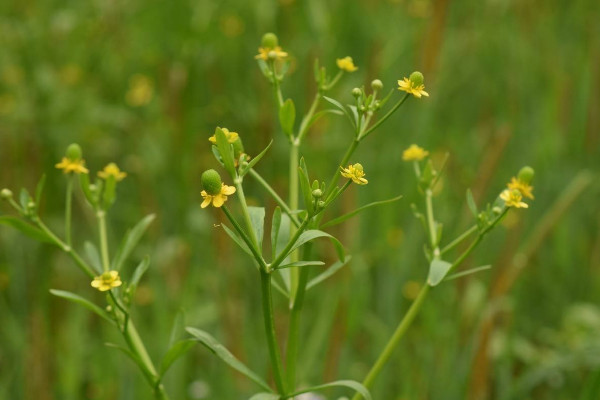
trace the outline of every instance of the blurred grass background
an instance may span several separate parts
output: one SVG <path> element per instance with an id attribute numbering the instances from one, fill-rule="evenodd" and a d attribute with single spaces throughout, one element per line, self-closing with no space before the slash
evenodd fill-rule
<path id="1" fill-rule="evenodd" d="M 404 194 L 402 201 L 371 210 L 333 230 L 354 256 L 349 268 L 309 293 L 303 321 L 300 380 L 304 384 L 347 378 L 361 381 L 427 274 L 421 248 L 426 238 L 408 207 L 418 199 L 411 167 L 401 162 L 400 152 L 413 142 L 432 150 L 436 162 L 448 151 L 451 157 L 435 203 L 448 240 L 470 226 L 464 199 L 465 188 L 471 187 L 480 205 L 493 200 L 509 179 L 526 163 L 536 168 L 535 199 L 529 210 L 516 212 L 488 238 L 467 264 L 494 264 L 492 270 L 445 285 L 434 292 L 373 390 L 374 399 L 597 399 L 600 394 L 600 225 L 598 172 L 600 158 L 600 3 L 592 0 L 485 0 L 303 1 L 295 0 L 220 1 L 11 0 L 0 5 L 0 187 L 33 189 L 42 172 L 48 175 L 42 211 L 47 223 L 61 233 L 65 182 L 54 166 L 70 142 L 80 143 L 92 172 L 115 160 L 129 175 L 119 189 L 119 201 L 110 214 L 111 248 L 128 228 L 149 212 L 159 215 L 135 256 L 152 255 L 153 264 L 137 294 L 135 316 L 155 361 L 163 354 L 176 312 L 183 308 L 187 324 L 208 330 L 249 366 L 264 375 L 268 370 L 256 271 L 215 224 L 222 215 L 199 209 L 200 173 L 214 164 L 207 138 L 218 124 L 241 133 L 249 154 L 256 154 L 274 137 L 275 146 L 257 169 L 284 195 L 288 183 L 285 138 L 276 128 L 270 89 L 253 61 L 262 33 L 273 30 L 292 57 L 292 69 L 283 86 L 284 96 L 293 98 L 299 112 L 305 111 L 313 95 L 312 66 L 315 56 L 333 72 L 336 58 L 351 55 L 360 69 L 342 80 L 331 95 L 350 103 L 350 89 L 380 77 L 387 90 L 415 69 L 423 71 L 431 98 L 409 102 L 359 148 L 355 158 L 365 165 L 369 186 L 349 189 L 341 207 L 347 210 L 367 202 Z M 3 226 L 0 230 L 0 399 L 143 399 L 151 396 L 134 364 L 102 343 L 121 339 L 86 310 L 49 295 L 49 288 L 71 290 L 103 301 L 72 263 L 55 249 L 34 242 Z M 173 399 L 242 399 L 259 390 L 198 345 L 170 371 L 165 383 Z M 351 137 L 346 120 L 335 116 L 313 128 L 303 149 L 312 175 L 327 180 Z M 93 217 L 80 197 L 76 205 L 76 238 L 96 239 Z M 569 184 L 592 179 L 581 195 L 565 201 L 564 212 L 547 215 Z M 248 197 L 272 211 L 273 202 L 248 178 Z M 283 336 L 287 325 L 285 302 L 276 296 L 278 330 Z M 123 275 L 130 274 L 135 265 L 132 261 Z M 329 399 L 343 394 L 328 391 Z"/>

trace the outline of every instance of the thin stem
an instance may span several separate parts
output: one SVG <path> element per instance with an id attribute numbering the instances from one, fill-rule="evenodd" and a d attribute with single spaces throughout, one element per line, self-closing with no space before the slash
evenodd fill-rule
<path id="1" fill-rule="evenodd" d="M 65 238 L 66 242 L 69 247 L 72 245 L 71 236 L 71 230 L 72 200 L 73 184 L 73 180 L 74 176 L 72 174 L 67 177 L 66 197 L 65 210 Z"/>
<path id="2" fill-rule="evenodd" d="M 342 76 L 344 71 L 340 70 L 328 85 L 323 86 L 323 90 L 329 90 L 334 87 Z"/>
<path id="3" fill-rule="evenodd" d="M 234 227 L 234 228 L 240 235 L 252 253 L 257 262 L 262 269 L 266 269 L 266 264 L 264 260 L 257 250 L 254 246 L 250 239 L 242 228 L 232 215 L 227 207 L 224 204 L 221 208 L 227 217 Z"/>
<path id="4" fill-rule="evenodd" d="M 283 377 L 283 368 L 280 353 L 277 343 L 273 315 L 271 275 L 262 269 L 260 272 L 261 278 L 262 306 L 265 328 L 267 339 L 268 348 L 276 386 L 280 395 L 285 395 L 286 393 L 285 383 Z"/>
<path id="5" fill-rule="evenodd" d="M 299 144 L 298 140 L 294 140 L 290 148 L 289 179 L 290 184 L 289 189 L 289 200 L 290 208 L 293 212 L 298 210 L 299 185 L 298 178 L 299 154 Z M 298 286 L 299 276 L 298 269 L 295 268 L 290 271 L 290 304 L 292 304 L 295 298 Z M 298 252 L 294 251 L 290 256 L 290 261 L 293 262 L 298 261 Z M 290 227 L 290 236 L 294 237 L 297 231 L 296 226 L 292 225 Z"/>
<path id="6" fill-rule="evenodd" d="M 309 221 L 310 221 L 310 217 L 307 217 L 294 233 L 292 237 L 288 242 L 285 247 L 280 253 L 277 257 L 272 263 L 269 269 L 272 270 L 276 269 L 281 264 L 300 236 L 303 232 L 305 227 L 307 226 Z"/>
<path id="7" fill-rule="evenodd" d="M 242 184 L 240 178 L 236 178 L 235 183 L 237 190 L 237 196 L 241 205 L 242 211 L 249 237 L 255 248 L 261 255 L 263 250 L 259 247 L 258 243 L 251 220 L 249 213 L 248 208 L 245 197 Z"/>
<path id="8" fill-rule="evenodd" d="M 266 181 L 260 174 L 253 169 L 249 169 L 249 173 L 273 198 L 276 202 L 288 216 L 294 225 L 299 226 L 300 224 L 296 216 L 292 212 L 289 206 L 285 202 L 277 193 Z"/>
<path id="9" fill-rule="evenodd" d="M 351 157 L 356 149 L 361 140 L 358 139 L 354 139 L 344 155 L 340 164 L 336 169 L 334 174 L 331 179 L 325 191 L 324 197 L 327 197 L 331 192 L 335 186 L 340 175 L 340 166 L 345 167 Z"/>
<path id="10" fill-rule="evenodd" d="M 297 137 L 297 142 L 301 143 L 309 127 L 309 123 L 313 116 L 317 108 L 321 95 L 318 91 L 315 96 L 308 112 L 303 118 L 299 129 L 299 133 Z"/>
<path id="11" fill-rule="evenodd" d="M 424 284 L 415 300 L 401 321 L 380 355 L 363 382 L 364 387 L 370 388 L 374 381 L 381 371 L 383 367 L 392 355 L 394 350 L 420 310 L 425 299 L 431 287 L 426 284 Z M 358 400 L 363 397 L 358 393 L 351 400 Z"/>
<path id="12" fill-rule="evenodd" d="M 99 226 L 99 231 L 101 252 L 102 264 L 104 273 L 110 270 L 109 256 L 107 238 L 105 217 L 106 211 L 99 209 L 96 214 L 98 220 Z"/>
<path id="13" fill-rule="evenodd" d="M 477 231 L 478 227 L 477 225 L 474 225 L 455 239 L 450 243 L 441 249 L 440 254 L 441 255 L 445 254 L 446 253 L 454 248 L 473 233 Z"/>
<path id="14" fill-rule="evenodd" d="M 433 215 L 432 196 L 432 191 L 428 188 L 425 193 L 426 201 L 426 205 L 427 225 L 428 227 L 430 244 L 432 252 L 434 258 L 439 258 L 440 254 L 439 249 L 437 245 L 437 236 L 436 225 L 435 220 Z"/>
<path id="15" fill-rule="evenodd" d="M 275 65 L 274 61 L 270 60 L 269 63 L 273 78 L 273 83 L 272 81 L 274 91 L 274 95 L 278 103 L 278 109 L 282 107 L 284 102 L 283 99 L 280 86 L 280 81 L 275 70 Z"/>
<path id="16" fill-rule="evenodd" d="M 392 115 L 406 100 L 409 96 L 408 92 L 402 99 L 398 102 L 382 117 L 368 129 L 358 137 L 361 139 L 365 137 L 371 133 L 380 125 Z"/>

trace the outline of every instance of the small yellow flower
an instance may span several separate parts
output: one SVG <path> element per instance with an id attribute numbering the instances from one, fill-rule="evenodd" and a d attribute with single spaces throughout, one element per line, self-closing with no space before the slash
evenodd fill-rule
<path id="1" fill-rule="evenodd" d="M 228 198 L 227 196 L 234 194 L 236 191 L 235 187 L 222 184 L 221 189 L 219 193 L 215 195 L 210 195 L 204 190 L 200 193 L 204 199 L 201 205 L 202 209 L 208 207 L 211 203 L 215 207 L 221 207 Z"/>
<path id="2" fill-rule="evenodd" d="M 99 276 L 95 277 L 91 284 L 92 287 L 96 288 L 101 291 L 107 291 L 113 288 L 121 286 L 122 282 L 117 271 L 113 270 L 106 272 Z"/>
<path id="3" fill-rule="evenodd" d="M 364 185 L 368 183 L 368 180 L 364 178 L 365 174 L 362 165 L 359 163 L 355 163 L 357 164 L 350 165 L 346 168 L 341 167 L 341 175 L 346 178 L 351 179 L 355 183 L 360 185 Z"/>
<path id="4" fill-rule="evenodd" d="M 78 174 L 82 173 L 86 174 L 90 171 L 85 167 L 85 161 L 82 159 L 71 159 L 67 157 L 63 157 L 60 163 L 58 163 L 54 166 L 59 169 L 62 169 L 64 173 L 68 173 L 73 172 Z"/>
<path id="5" fill-rule="evenodd" d="M 127 175 L 126 173 L 120 170 L 118 166 L 114 163 L 108 163 L 110 164 L 106 165 L 102 171 L 98 172 L 98 176 L 103 179 L 107 179 L 110 177 L 108 176 L 113 176 L 117 182 L 123 180 Z"/>
<path id="6" fill-rule="evenodd" d="M 403 151 L 402 158 L 405 161 L 420 161 L 430 154 L 429 153 L 428 151 L 427 151 L 415 144 L 412 144 L 410 147 Z"/>
<path id="7" fill-rule="evenodd" d="M 221 128 L 221 129 L 225 135 L 229 143 L 233 143 L 237 140 L 239 136 L 237 132 L 231 132 L 226 128 Z M 209 137 L 209 141 L 214 144 L 216 144 L 217 143 L 215 134 L 214 136 Z"/>
<path id="8" fill-rule="evenodd" d="M 149 77 L 139 74 L 135 74 L 130 80 L 129 84 L 129 88 L 127 92 L 125 97 L 127 102 L 130 106 L 137 107 L 143 106 L 147 104 L 152 100 L 154 92 L 154 86 L 152 81 Z"/>
<path id="9" fill-rule="evenodd" d="M 533 187 L 531 186 L 527 183 L 517 178 L 513 177 L 509 183 L 507 185 L 508 189 L 513 190 L 518 190 L 522 195 L 523 196 L 533 200 L 534 198 L 533 193 L 532 195 Z"/>
<path id="10" fill-rule="evenodd" d="M 398 90 L 404 91 L 408 93 L 413 94 L 415 97 L 420 98 L 424 96 L 428 97 L 429 95 L 424 89 L 426 85 L 422 84 L 416 85 L 413 81 L 406 77 L 402 80 L 398 80 L 398 86 L 399 84 Z"/>
<path id="11" fill-rule="evenodd" d="M 265 61 L 271 59 L 280 60 L 286 58 L 288 55 L 288 53 L 283 51 L 279 45 L 274 47 L 259 47 L 258 50 L 259 54 L 255 55 L 255 59 L 261 59 Z"/>
<path id="12" fill-rule="evenodd" d="M 353 72 L 357 70 L 359 68 L 354 65 L 353 60 L 351 57 L 348 56 L 343 58 L 336 60 L 336 65 L 337 63 L 338 68 L 347 72 Z"/>
<path id="13" fill-rule="evenodd" d="M 523 208 L 528 208 L 528 204 L 522 202 L 522 195 L 520 191 L 515 189 L 514 190 L 506 189 L 500 194 L 500 198 L 505 201 L 505 205 L 508 207 Z"/>

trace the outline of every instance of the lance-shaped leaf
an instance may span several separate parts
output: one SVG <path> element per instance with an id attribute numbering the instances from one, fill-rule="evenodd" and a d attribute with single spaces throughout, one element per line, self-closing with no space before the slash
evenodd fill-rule
<path id="1" fill-rule="evenodd" d="M 241 173 L 242 177 L 244 175 L 260 161 L 272 145 L 273 141 L 271 140 L 266 148 L 260 153 L 249 161 L 248 165 L 245 167 Z"/>
<path id="2" fill-rule="evenodd" d="M 274 210 L 272 218 L 271 237 L 272 259 L 275 259 L 276 255 L 277 248 L 277 244 L 281 222 L 281 217 L 282 213 L 281 209 L 278 205 Z"/>
<path id="3" fill-rule="evenodd" d="M 256 394 L 252 396 L 249 400 L 280 400 L 281 396 L 277 394 L 261 392 Z"/>
<path id="4" fill-rule="evenodd" d="M 466 198 L 468 207 L 471 212 L 476 219 L 478 215 L 478 212 L 476 204 L 472 193 L 470 189 L 467 189 L 466 194 Z"/>
<path id="5" fill-rule="evenodd" d="M 252 252 L 248 246 L 238 235 L 225 225 L 221 223 L 221 226 L 223 229 L 227 234 L 244 252 L 253 257 L 254 257 L 253 253 Z"/>
<path id="6" fill-rule="evenodd" d="M 278 266 L 276 269 L 282 269 L 295 267 L 312 266 L 320 266 L 325 265 L 325 263 L 321 261 L 298 261 Z"/>
<path id="7" fill-rule="evenodd" d="M 38 206 L 39 206 L 41 199 L 46 180 L 46 176 L 44 173 L 38 182 L 38 183 L 36 187 L 35 196 L 35 201 Z"/>
<path id="8" fill-rule="evenodd" d="M 373 202 L 366 205 L 360 207 L 354 210 L 339 217 L 333 219 L 321 225 L 321 228 L 331 227 L 340 223 L 346 220 L 367 209 L 375 206 L 390 203 L 396 201 L 402 198 L 401 194 L 400 196 L 385 200 Z"/>
<path id="9" fill-rule="evenodd" d="M 216 143 L 217 148 L 224 166 L 228 173 L 233 177 L 235 176 L 234 155 L 233 147 L 228 141 L 227 137 L 221 128 L 217 127 L 215 131 L 215 135 Z"/>
<path id="10" fill-rule="evenodd" d="M 264 229 L 265 207 L 259 207 L 249 206 L 248 209 L 252 226 L 256 239 L 258 242 L 259 253 L 262 253 L 262 245 L 264 233 Z"/>
<path id="11" fill-rule="evenodd" d="M 105 346 L 113 348 L 118 349 L 135 363 L 136 363 L 150 384 L 152 385 L 156 384 L 156 378 L 153 373 L 149 370 L 139 357 L 138 357 L 130 350 L 124 347 L 117 344 L 106 342 Z"/>
<path id="12" fill-rule="evenodd" d="M 119 271 L 125 261 L 129 256 L 149 226 L 155 218 L 155 214 L 150 214 L 144 218 L 130 230 L 126 234 L 112 262 L 112 269 Z"/>
<path id="13" fill-rule="evenodd" d="M 100 256 L 98 251 L 95 245 L 88 241 L 84 241 L 84 250 L 89 260 L 91 265 L 98 274 L 102 274 L 102 265 Z"/>
<path id="14" fill-rule="evenodd" d="M 59 244 L 53 241 L 46 233 L 34 226 L 18 218 L 10 216 L 0 216 L 0 224 L 6 225 L 14 228 L 33 239 L 42 242 Z"/>
<path id="15" fill-rule="evenodd" d="M 195 343 L 195 339 L 185 339 L 176 342 L 172 345 L 163 358 L 161 362 L 160 371 L 160 377 L 162 378 L 167 371 L 177 359 L 184 355 Z"/>
<path id="16" fill-rule="evenodd" d="M 351 260 L 352 256 L 348 255 L 343 261 L 337 261 L 324 271 L 309 281 L 306 287 L 307 290 L 313 287 L 322 282 L 328 278 L 332 276 L 343 267 Z"/>
<path id="17" fill-rule="evenodd" d="M 291 99 L 287 99 L 279 109 L 279 120 L 283 131 L 290 137 L 293 133 L 294 125 L 296 114 L 295 105 Z"/>
<path id="18" fill-rule="evenodd" d="M 303 156 L 300 160 L 298 169 L 299 179 L 300 186 L 306 210 L 311 214 L 314 212 L 312 192 L 312 189 L 310 185 L 308 172 L 306 164 Z"/>
<path id="19" fill-rule="evenodd" d="M 427 282 L 431 287 L 437 286 L 445 277 L 449 271 L 452 266 L 452 264 L 446 261 L 438 259 L 433 259 L 430 264 L 429 272 Z"/>
<path id="20" fill-rule="evenodd" d="M 115 324 L 115 322 L 109 315 L 105 310 L 94 304 L 90 301 L 80 296 L 70 292 L 61 290 L 50 289 L 50 293 L 56 296 L 70 301 L 81 305 L 98 315 L 112 324 Z"/>
<path id="21" fill-rule="evenodd" d="M 333 387 L 337 387 L 341 386 L 350 388 L 359 393 L 360 393 L 365 400 L 372 400 L 371 394 L 367 388 L 360 383 L 356 381 L 350 380 L 341 380 L 315 386 L 298 391 L 290 395 L 290 397 L 293 397 L 303 393 L 307 393 L 309 392 L 316 391 Z"/>
<path id="22" fill-rule="evenodd" d="M 138 286 L 141 279 L 147 270 L 148 270 L 150 261 L 150 257 L 146 256 L 138 265 L 135 270 L 129 283 L 130 292 L 129 294 L 132 298 Z"/>
<path id="23" fill-rule="evenodd" d="M 334 99 L 326 96 L 323 96 L 323 100 L 324 99 L 333 105 L 345 114 L 354 126 L 356 127 L 354 120 L 352 116 L 348 111 L 341 103 Z"/>
<path id="24" fill-rule="evenodd" d="M 449 281 L 455 279 L 472 274 L 482 271 L 489 270 L 493 266 L 489 265 L 486 265 L 478 267 L 459 272 L 445 277 L 443 281 Z"/>
<path id="25" fill-rule="evenodd" d="M 338 256 L 339 260 L 344 260 L 345 251 L 340 241 L 331 235 L 325 232 L 318 230 L 307 230 L 300 235 L 288 253 L 289 254 L 299 247 L 308 242 L 321 237 L 326 237 L 330 239 L 334 245 L 336 252 Z"/>
<path id="26" fill-rule="evenodd" d="M 212 336 L 206 332 L 196 328 L 188 327 L 186 329 L 195 339 L 205 346 L 217 356 L 231 367 L 246 376 L 267 391 L 272 392 L 272 390 L 266 382 L 259 376 L 251 370 L 234 356 L 233 354 Z"/>

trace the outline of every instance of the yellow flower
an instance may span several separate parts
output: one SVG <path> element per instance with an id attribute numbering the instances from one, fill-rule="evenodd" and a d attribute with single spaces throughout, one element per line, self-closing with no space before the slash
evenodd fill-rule
<path id="1" fill-rule="evenodd" d="M 201 205 L 202 208 L 205 208 L 211 204 L 215 207 L 221 207 L 228 198 L 227 196 L 231 195 L 237 191 L 235 187 L 222 184 L 221 188 L 219 193 L 215 195 L 210 195 L 204 190 L 200 193 L 204 199 Z"/>
<path id="2" fill-rule="evenodd" d="M 405 161 L 420 161 L 430 154 L 429 153 L 428 151 L 427 151 L 415 144 L 412 144 L 410 147 L 403 151 L 402 158 Z"/>
<path id="3" fill-rule="evenodd" d="M 429 94 L 424 90 L 425 86 L 424 84 L 416 84 L 410 79 L 405 77 L 403 80 L 398 80 L 398 86 L 399 84 L 398 90 L 404 91 L 408 93 L 413 94 L 415 97 L 420 98 L 423 96 L 429 96 Z"/>
<path id="4" fill-rule="evenodd" d="M 60 163 L 56 163 L 55 168 L 62 169 L 64 173 L 74 172 L 78 174 L 82 173 L 86 174 L 90 171 L 84 167 L 85 163 L 83 159 L 72 159 L 65 157 L 63 157 Z"/>
<path id="5" fill-rule="evenodd" d="M 500 198 L 505 201 L 505 205 L 508 207 L 523 208 L 528 208 L 528 204 L 522 202 L 522 193 L 518 190 L 505 189 L 500 195 Z"/>
<path id="6" fill-rule="evenodd" d="M 527 183 L 517 178 L 513 177 L 509 183 L 507 185 L 508 189 L 513 190 L 518 190 L 522 195 L 523 196 L 533 200 L 534 198 L 533 194 L 532 193 L 533 187 L 531 186 Z"/>
<path id="7" fill-rule="evenodd" d="M 129 88 L 127 92 L 125 97 L 127 102 L 130 106 L 137 107 L 145 105 L 149 103 L 153 99 L 154 86 L 150 78 L 146 76 L 139 74 L 135 74 L 130 80 L 129 84 Z"/>
<path id="8" fill-rule="evenodd" d="M 221 129 L 225 135 L 229 143 L 233 143 L 237 140 L 239 136 L 237 132 L 231 132 L 226 128 L 221 128 Z M 217 143 L 215 134 L 214 136 L 209 137 L 209 141 L 214 144 L 216 144 Z"/>
<path id="9" fill-rule="evenodd" d="M 336 60 L 336 65 L 337 63 L 338 68 L 347 72 L 353 72 L 357 70 L 359 68 L 354 65 L 353 60 L 351 57 L 348 56 L 343 58 Z"/>
<path id="10" fill-rule="evenodd" d="M 341 175 L 346 178 L 351 179 L 355 183 L 360 185 L 364 185 L 368 183 L 368 180 L 364 178 L 365 174 L 362 166 L 359 162 L 353 165 L 350 165 L 346 168 L 341 167 Z"/>
<path id="11" fill-rule="evenodd" d="M 96 288 L 101 291 L 107 291 L 113 288 L 121 286 L 122 282 L 117 271 L 113 270 L 106 272 L 99 276 L 95 277 L 91 284 L 92 287 Z"/>
<path id="12" fill-rule="evenodd" d="M 255 59 L 261 59 L 265 61 L 272 59 L 278 60 L 286 58 L 288 55 L 288 53 L 283 51 L 279 45 L 274 47 L 259 47 L 258 50 L 259 54 L 255 55 Z"/>
<path id="13" fill-rule="evenodd" d="M 98 172 L 98 175 L 100 178 L 107 179 L 110 177 L 108 176 L 113 176 L 117 182 L 123 180 L 127 175 L 126 173 L 121 171 L 118 166 L 114 163 L 108 163 L 110 164 L 106 165 L 102 171 Z"/>

